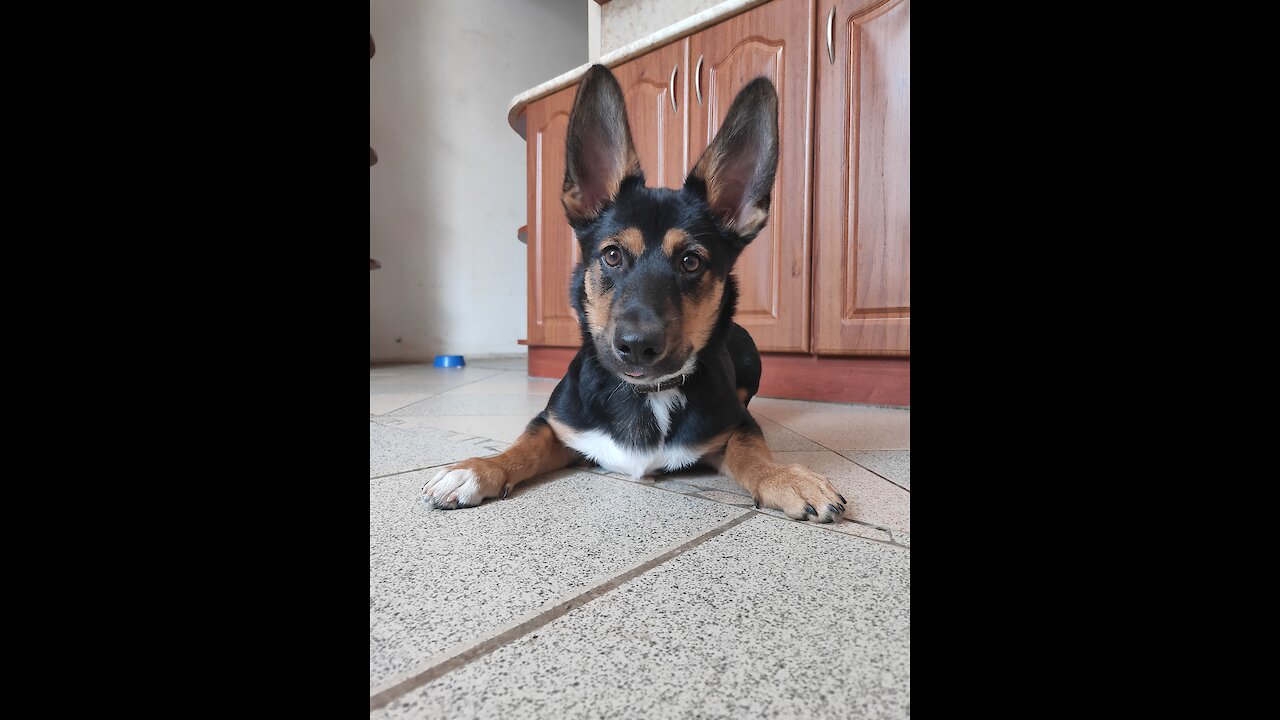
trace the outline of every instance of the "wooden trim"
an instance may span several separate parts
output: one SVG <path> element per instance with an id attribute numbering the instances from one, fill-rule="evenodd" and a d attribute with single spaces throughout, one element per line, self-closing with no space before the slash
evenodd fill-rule
<path id="1" fill-rule="evenodd" d="M 910 358 L 826 357 L 776 353 L 762 353 L 762 378 L 759 396 L 831 402 L 862 403 L 910 407 Z"/>
<path id="2" fill-rule="evenodd" d="M 530 377 L 536 377 L 558 379 L 562 378 L 580 348 L 573 348 L 546 346 L 534 346 L 530 345 L 528 351 L 528 373 Z"/>
<path id="3" fill-rule="evenodd" d="M 858 403 L 910 407 L 910 358 L 841 358 L 779 353 L 762 353 L 763 374 L 759 395 L 765 397 L 833 402 Z M 529 376 L 557 379 L 562 377 L 579 349 L 547 346 L 529 346 Z"/>

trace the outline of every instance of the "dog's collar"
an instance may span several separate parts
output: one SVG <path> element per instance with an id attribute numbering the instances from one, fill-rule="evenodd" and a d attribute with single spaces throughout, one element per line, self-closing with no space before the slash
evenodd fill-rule
<path id="1" fill-rule="evenodd" d="M 658 384 L 646 386 L 634 386 L 634 390 L 638 393 L 645 394 L 663 391 L 683 386 L 685 383 L 688 375 L 682 375 L 676 378 L 658 383 Z"/>

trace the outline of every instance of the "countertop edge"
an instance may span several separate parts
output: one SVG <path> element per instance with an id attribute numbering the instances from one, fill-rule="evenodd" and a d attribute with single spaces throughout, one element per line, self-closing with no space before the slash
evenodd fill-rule
<path id="1" fill-rule="evenodd" d="M 766 3 L 771 0 L 727 0 L 719 4 L 620 48 L 601 57 L 598 63 L 611 68 L 644 54 L 651 50 L 694 33 L 727 18 Z M 578 81 L 593 63 L 587 63 L 513 97 L 508 106 L 508 124 L 522 139 L 526 137 L 524 122 L 518 118 L 529 103 L 569 87 Z"/>

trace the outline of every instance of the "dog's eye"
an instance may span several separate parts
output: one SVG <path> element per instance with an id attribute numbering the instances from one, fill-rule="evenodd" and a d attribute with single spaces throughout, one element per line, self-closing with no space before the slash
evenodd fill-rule
<path id="1" fill-rule="evenodd" d="M 602 256 L 607 265 L 611 267 L 616 267 L 622 262 L 622 255 L 619 249 L 615 247 L 610 247 L 603 251 Z"/>
<path id="2" fill-rule="evenodd" d="M 702 260 L 700 256 L 695 253 L 686 253 L 681 260 L 681 266 L 684 271 L 688 273 L 693 273 L 698 271 L 702 266 Z"/>

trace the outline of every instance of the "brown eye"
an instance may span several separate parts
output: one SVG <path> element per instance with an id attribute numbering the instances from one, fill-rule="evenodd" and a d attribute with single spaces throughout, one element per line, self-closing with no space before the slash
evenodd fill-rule
<path id="1" fill-rule="evenodd" d="M 686 253 L 681 260 L 681 266 L 684 271 L 688 273 L 693 273 L 698 271 L 702 266 L 702 260 L 700 256 L 694 253 Z"/>
<path id="2" fill-rule="evenodd" d="M 612 267 L 616 267 L 621 263 L 622 255 L 618 248 L 614 247 L 610 247 L 603 252 L 602 255 L 606 264 Z"/>

